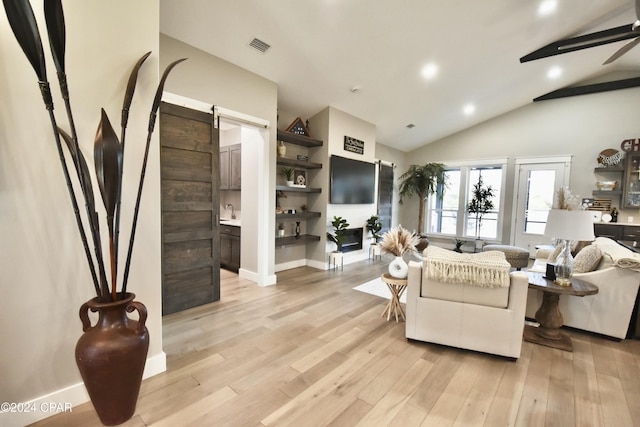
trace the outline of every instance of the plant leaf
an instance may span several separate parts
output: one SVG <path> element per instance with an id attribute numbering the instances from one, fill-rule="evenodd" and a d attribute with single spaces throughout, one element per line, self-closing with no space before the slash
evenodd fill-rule
<path id="1" fill-rule="evenodd" d="M 128 113 L 132 100 L 135 90 L 139 70 L 145 61 L 151 53 L 151 51 L 143 55 L 137 62 L 134 66 L 130 74 L 123 102 L 122 110 L 122 114 L 121 127 L 126 128 L 128 120 Z"/>
<path id="2" fill-rule="evenodd" d="M 64 15 L 61 0 L 44 0 L 44 7 L 45 17 L 50 46 L 56 70 L 60 73 L 65 73 L 65 41 L 66 39 Z"/>
<path id="3" fill-rule="evenodd" d="M 46 68 L 43 47 L 34 14 L 30 4 L 28 0 L 3 0 L 5 10 L 9 23 L 18 42 L 38 77 L 39 81 L 43 82 L 47 80 L 46 75 Z"/>
<path id="4" fill-rule="evenodd" d="M 94 149 L 94 157 L 97 179 L 107 214 L 107 218 L 112 219 L 121 188 L 122 174 L 122 165 L 123 153 L 121 145 L 104 109 L 102 109 L 102 114 L 99 126 L 96 135 Z"/>
<path id="5" fill-rule="evenodd" d="M 152 132 L 155 125 L 155 117 L 160 104 L 161 99 L 165 82 L 169 74 L 174 67 L 181 62 L 185 61 L 186 57 L 181 59 L 177 60 L 167 66 L 162 76 L 159 84 L 157 88 L 151 110 L 151 117 L 149 122 L 148 131 Z"/>
<path id="6" fill-rule="evenodd" d="M 80 180 L 80 174 L 82 174 L 82 182 L 84 182 L 86 188 L 83 190 L 87 202 L 91 208 L 92 212 L 95 211 L 95 199 L 92 186 L 91 178 L 88 166 L 82 153 L 80 151 L 79 156 L 75 149 L 76 145 L 73 141 L 70 135 L 60 128 L 57 129 L 65 142 L 75 164 L 80 164 L 80 170 L 76 171 Z"/>

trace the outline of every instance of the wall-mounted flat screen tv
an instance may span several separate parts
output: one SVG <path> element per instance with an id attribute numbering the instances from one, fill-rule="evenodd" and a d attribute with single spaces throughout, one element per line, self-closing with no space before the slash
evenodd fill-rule
<path id="1" fill-rule="evenodd" d="M 335 204 L 370 204 L 374 203 L 375 193 L 375 180 L 376 168 L 375 164 L 343 157 L 332 155 L 330 161 L 330 203 Z"/>

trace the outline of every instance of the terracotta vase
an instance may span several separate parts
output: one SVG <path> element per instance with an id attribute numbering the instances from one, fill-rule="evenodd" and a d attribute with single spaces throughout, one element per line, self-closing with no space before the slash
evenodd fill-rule
<path id="1" fill-rule="evenodd" d="M 130 419 L 134 415 L 149 345 L 149 335 L 145 323 L 147 316 L 146 308 L 142 303 L 133 301 L 136 294 L 127 293 L 124 299 L 109 303 L 101 303 L 95 298 L 83 304 L 79 313 L 83 326 L 84 333 L 77 342 L 75 354 L 78 367 L 94 407 L 103 425 L 118 425 Z M 99 317 L 96 324 L 92 327 L 88 312 L 97 312 Z M 138 321 L 129 318 L 126 312 L 138 311 L 139 317 Z"/>

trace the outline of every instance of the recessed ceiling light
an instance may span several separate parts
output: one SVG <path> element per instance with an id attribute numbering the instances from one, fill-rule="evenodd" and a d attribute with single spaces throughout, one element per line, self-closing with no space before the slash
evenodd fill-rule
<path id="1" fill-rule="evenodd" d="M 538 8 L 538 12 L 537 12 L 539 16 L 545 16 L 551 14 L 556 11 L 557 5 L 557 0 L 544 0 L 539 4 Z"/>
<path id="2" fill-rule="evenodd" d="M 476 109 L 475 105 L 471 104 L 466 104 L 463 108 L 463 113 L 468 116 L 469 116 L 475 113 Z"/>
<path id="3" fill-rule="evenodd" d="M 438 66 L 433 63 L 429 63 L 422 68 L 421 72 L 422 76 L 426 79 L 430 79 L 435 77 L 437 75 L 438 71 Z"/>
<path id="4" fill-rule="evenodd" d="M 547 78 L 552 79 L 556 79 L 560 77 L 562 75 L 563 71 L 561 67 L 557 66 L 553 66 L 548 70 L 547 74 Z"/>

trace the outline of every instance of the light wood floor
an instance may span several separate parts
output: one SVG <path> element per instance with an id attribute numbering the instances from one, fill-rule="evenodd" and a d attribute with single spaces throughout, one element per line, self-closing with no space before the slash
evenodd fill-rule
<path id="1" fill-rule="evenodd" d="M 515 362 L 503 358 L 419 342 L 408 342 L 404 337 L 404 323 L 387 322 L 380 317 L 386 300 L 350 289 L 379 275 L 386 266 L 385 262 L 362 261 L 337 272 L 300 268 L 279 273 L 277 286 L 262 288 L 228 273 L 223 280 L 222 301 L 164 317 L 164 348 L 168 356 L 168 371 L 144 381 L 136 413 L 126 426 L 387 426 L 616 426 L 640 426 L 640 340 L 616 342 L 577 331 L 569 331 L 576 351 L 569 353 L 525 342 L 520 360 Z M 90 403 L 36 424 L 44 426 L 81 426 L 100 425 Z"/>

